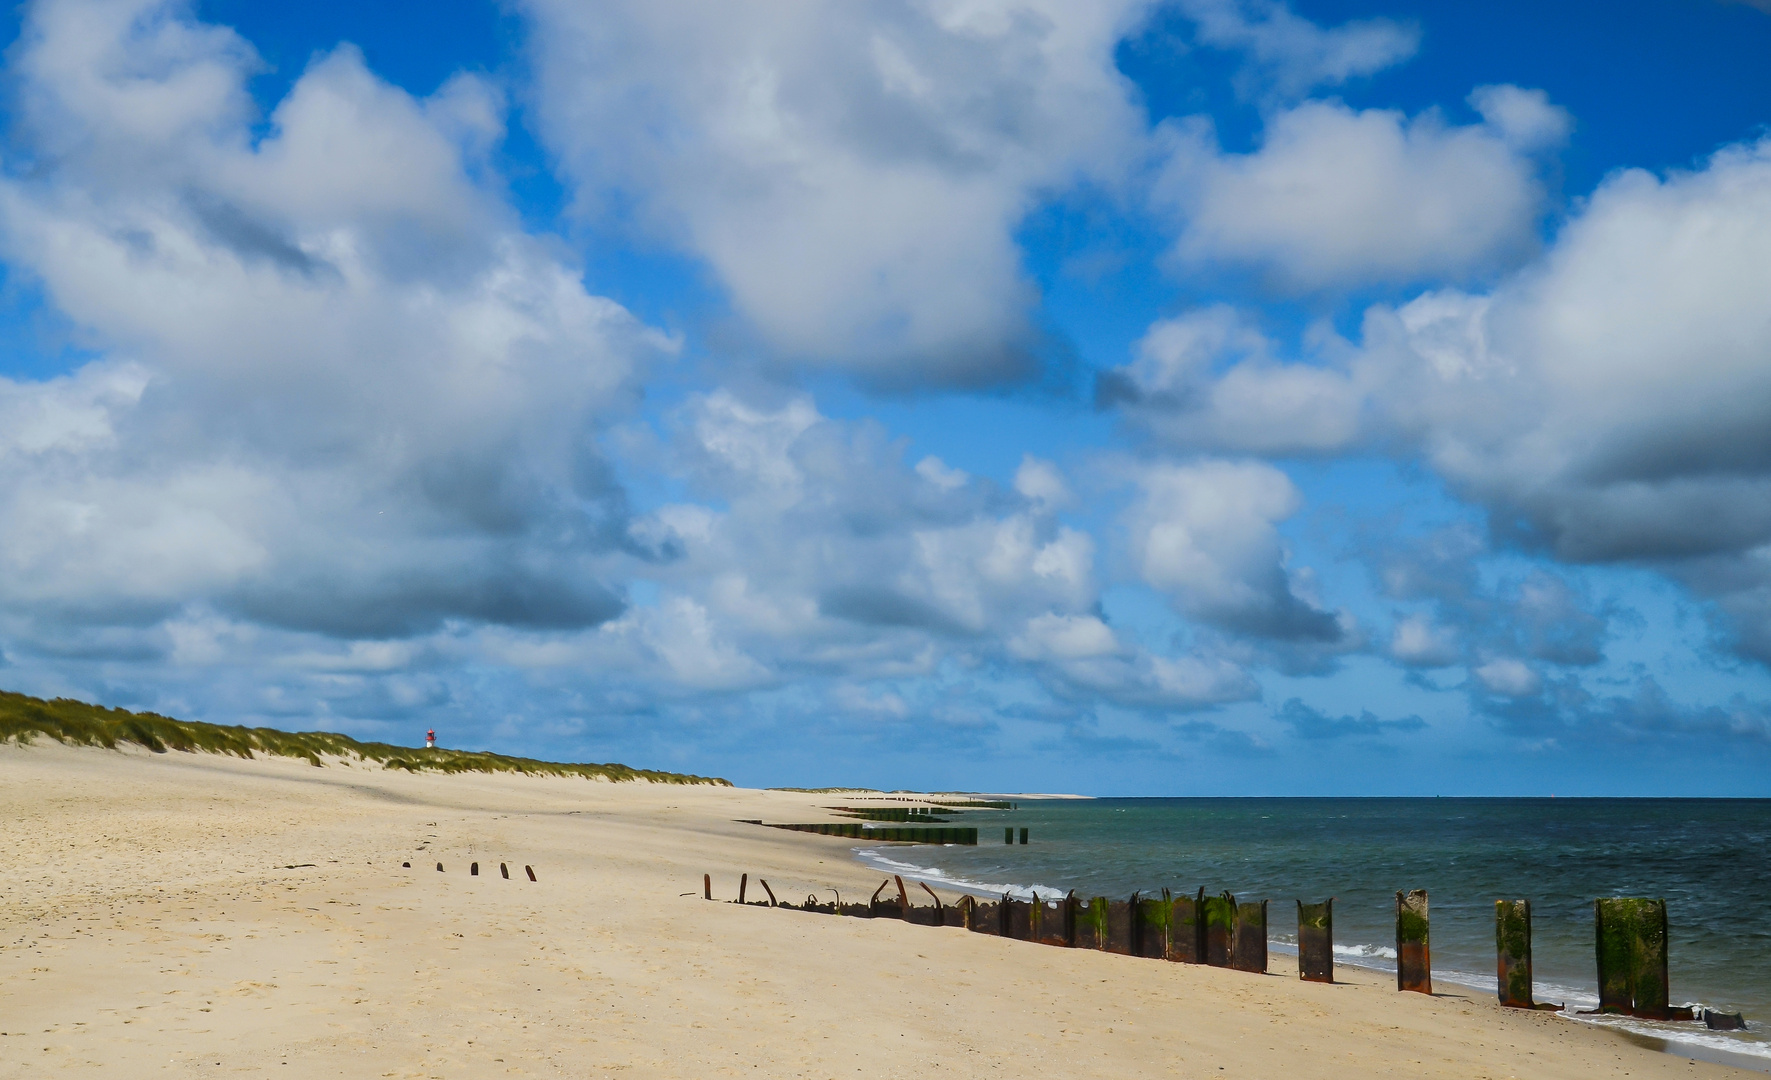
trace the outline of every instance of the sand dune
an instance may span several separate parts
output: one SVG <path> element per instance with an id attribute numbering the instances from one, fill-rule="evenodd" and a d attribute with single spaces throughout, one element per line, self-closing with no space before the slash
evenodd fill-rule
<path id="1" fill-rule="evenodd" d="M 834 887 L 864 897 L 879 881 L 850 858 L 852 842 L 760 829 L 733 819 L 814 820 L 818 795 L 486 775 L 417 776 L 358 766 L 38 746 L 0 746 L 0 803 L 11 831 L 0 864 L 0 1075 L 364 1077 L 972 1077 L 1628 1077 L 1756 1075 L 1657 1053 L 1582 1024 L 1501 1010 L 1479 994 L 1399 995 L 1385 978 L 1346 970 L 1335 986 L 1012 942 L 949 930 L 709 904 L 699 899 L 703 872 L 730 899 L 741 871 L 765 877 L 782 898 Z"/>

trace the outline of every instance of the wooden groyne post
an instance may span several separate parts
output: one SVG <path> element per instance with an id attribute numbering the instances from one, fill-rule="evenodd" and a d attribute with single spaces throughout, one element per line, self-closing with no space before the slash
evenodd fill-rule
<path id="1" fill-rule="evenodd" d="M 1532 968 L 1531 931 L 1531 910 L 1529 900 L 1496 900 L 1497 991 L 1499 1002 L 1503 1007 L 1529 1009 L 1535 1008 Z"/>
<path id="2" fill-rule="evenodd" d="M 1396 939 L 1398 990 L 1432 994 L 1429 938 L 1428 895 L 1427 890 L 1413 890 L 1405 893 L 1400 891 L 1396 894 Z"/>
<path id="3" fill-rule="evenodd" d="M 1298 966 L 1300 980 L 1333 983 L 1333 946 L 1332 913 L 1333 897 L 1325 902 L 1307 905 L 1297 900 L 1298 930 Z"/>
<path id="4" fill-rule="evenodd" d="M 1230 967 L 1242 971 L 1263 973 L 1267 970 L 1268 952 L 1267 917 L 1268 900 L 1246 902 L 1236 905 L 1236 920 L 1232 931 Z"/>
<path id="5" fill-rule="evenodd" d="M 1669 1004 L 1666 907 L 1664 899 L 1632 898 L 1603 898 L 1594 900 L 1595 942 L 1600 998 L 1599 1012 L 1626 1013 L 1648 1019 L 1675 1019 Z"/>

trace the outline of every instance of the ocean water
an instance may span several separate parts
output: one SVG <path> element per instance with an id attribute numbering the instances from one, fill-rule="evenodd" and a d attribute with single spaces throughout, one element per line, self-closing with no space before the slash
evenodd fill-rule
<path id="1" fill-rule="evenodd" d="M 1747 1015 L 1746 1033 L 1709 1032 L 1703 1025 L 1586 1018 L 1669 1042 L 1700 1057 L 1719 1050 L 1771 1070 L 1771 800 L 1505 799 L 1295 799 L 1025 800 L 1013 811 L 968 811 L 956 822 L 980 827 L 980 846 L 865 846 L 855 849 L 862 861 L 886 871 L 983 894 L 1128 896 L 1135 891 L 1232 891 L 1239 900 L 1269 899 L 1269 937 L 1275 949 L 1295 948 L 1295 899 L 1313 902 L 1332 897 L 1338 961 L 1394 971 L 1394 893 L 1406 889 L 1429 889 L 1433 979 L 1495 991 L 1494 900 L 1521 897 L 1532 901 L 1535 997 L 1589 1009 L 1597 1003 L 1592 900 L 1604 896 L 1664 897 L 1668 904 L 1670 999 Z M 1030 829 L 1029 845 L 1002 845 L 1002 828 Z"/>

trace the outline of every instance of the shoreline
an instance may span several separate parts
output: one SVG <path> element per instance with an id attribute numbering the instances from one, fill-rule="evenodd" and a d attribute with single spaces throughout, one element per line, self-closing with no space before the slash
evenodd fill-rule
<path id="1" fill-rule="evenodd" d="M 853 841 L 754 827 L 741 819 L 817 820 L 819 795 L 488 774 L 413 775 L 366 766 L 38 745 L 0 745 L 0 794 L 15 840 L 0 862 L 0 1079 L 58 1073 L 148 1076 L 482 1076 L 554 1075 L 856 1077 L 878 1071 L 976 1076 L 1053 1068 L 1068 1076 L 1348 1077 L 1751 1077 L 1759 1074 L 1664 1054 L 1590 1026 L 1502 1010 L 1491 998 L 1449 987 L 1435 997 L 1397 994 L 1380 974 L 1353 969 L 1332 986 L 1286 978 L 1287 956 L 1264 976 L 1017 942 L 888 920 L 840 919 L 701 901 L 702 874 L 711 876 L 716 899 L 735 899 L 740 873 L 796 901 L 809 892 L 868 895 L 880 879 L 852 857 Z"/>
<path id="2" fill-rule="evenodd" d="M 1739 1041 L 1689 1024 L 1676 1025 L 1630 1017 L 1585 1015 L 1584 1010 L 1598 1007 L 1597 991 L 1554 984 L 1539 984 L 1540 998 L 1563 1001 L 1567 1008 L 1543 1013 L 1570 1023 L 1589 1025 L 1669 1055 L 1727 1065 L 1751 1072 L 1771 1073 L 1771 1044 L 1760 1042 L 1745 1044 L 1763 1048 L 1761 1052 L 1742 1048 Z M 1065 891 L 1039 883 L 998 885 L 961 879 L 907 861 L 914 847 L 884 848 L 877 844 L 851 848 L 855 860 L 879 873 L 897 873 L 907 880 L 982 899 L 997 899 L 1006 894 L 1016 899 L 1062 899 Z M 1363 946 L 1336 946 L 1335 968 L 1337 977 L 1345 968 L 1395 978 L 1393 953 L 1388 957 L 1362 952 Z M 1444 983 L 1493 997 L 1498 987 L 1495 978 L 1452 968 L 1436 968 L 1433 973 L 1434 985 Z M 1269 937 L 1268 952 L 1286 956 L 1296 972 L 1296 943 Z"/>

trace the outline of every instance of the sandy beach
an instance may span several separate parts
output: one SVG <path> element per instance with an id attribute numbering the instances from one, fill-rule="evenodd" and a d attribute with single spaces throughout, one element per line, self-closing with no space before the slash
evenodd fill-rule
<path id="1" fill-rule="evenodd" d="M 703 902 L 702 873 L 712 874 L 717 898 L 735 897 L 739 873 L 765 878 L 783 899 L 834 888 L 863 899 L 880 881 L 851 858 L 853 842 L 757 828 L 734 819 L 820 820 L 828 797 L 784 792 L 482 775 L 411 775 L 363 766 L 76 748 L 0 746 L 0 799 L 11 834 L 0 858 L 0 1076 L 501 1077 L 973 1077 L 1691 1077 L 1760 1075 L 1656 1052 L 1585 1024 L 1501 1009 L 1483 994 L 1448 986 L 1436 997 L 1397 993 L 1389 978 L 1342 967 L 1337 985 L 1301 984 L 1282 955 L 1268 976 L 1048 947 L 884 920 L 844 919 Z"/>

